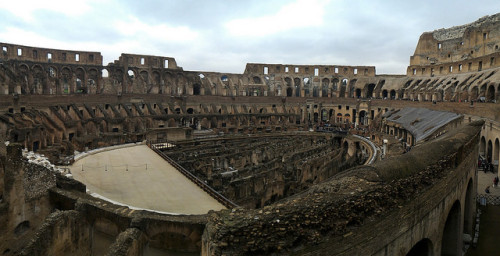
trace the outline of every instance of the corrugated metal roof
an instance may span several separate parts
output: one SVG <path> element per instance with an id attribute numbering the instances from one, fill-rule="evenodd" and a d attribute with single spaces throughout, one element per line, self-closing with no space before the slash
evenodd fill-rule
<path id="1" fill-rule="evenodd" d="M 450 112 L 438 111 L 431 110 L 423 108 L 404 108 L 400 110 L 391 112 L 387 115 L 386 120 L 392 122 L 396 123 L 401 124 L 401 126 L 412 134 L 417 142 L 424 139 L 430 135 L 435 131 L 440 128 L 452 121 L 462 117 L 462 115 Z"/>

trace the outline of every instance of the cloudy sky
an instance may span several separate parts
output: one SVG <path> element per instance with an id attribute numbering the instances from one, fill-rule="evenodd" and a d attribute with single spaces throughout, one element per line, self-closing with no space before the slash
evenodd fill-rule
<path id="1" fill-rule="evenodd" d="M 385 0 L 350 1 L 346 0 L 180 0 L 53 0 L 14 0 L 0 0 L 0 42 L 50 48 L 102 52 L 105 65 L 119 57 L 121 53 L 129 53 L 175 57 L 178 65 L 187 70 L 192 70 L 242 73 L 247 62 L 260 63 L 354 65 L 366 65 L 375 66 L 378 74 L 404 74 L 419 37 L 423 32 L 470 23 L 481 17 L 500 12 L 500 0 L 446 0 L 442 1 L 428 0 L 413 1 Z"/>

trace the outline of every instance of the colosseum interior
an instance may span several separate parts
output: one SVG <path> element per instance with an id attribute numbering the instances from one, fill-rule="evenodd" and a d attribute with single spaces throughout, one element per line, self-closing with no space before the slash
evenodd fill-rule
<path id="1" fill-rule="evenodd" d="M 439 255 L 462 255 L 463 235 L 475 233 L 478 155 L 492 163 L 497 173 L 500 144 L 499 101 L 500 93 L 500 13 L 465 25 L 422 33 L 405 75 L 378 75 L 374 66 L 309 65 L 248 63 L 242 74 L 190 71 L 179 67 L 173 57 L 123 54 L 113 62 L 104 66 L 102 53 L 1 43 L 0 71 L 0 252 L 4 255 Z M 92 171 L 70 167 L 80 156 L 144 144 L 224 208 L 209 210 L 201 214 L 173 213 L 121 204 L 92 194 L 85 183 L 75 177 Z M 188 191 L 177 190 L 157 197 L 172 199 Z M 106 166 L 100 173 L 113 171 Z"/>

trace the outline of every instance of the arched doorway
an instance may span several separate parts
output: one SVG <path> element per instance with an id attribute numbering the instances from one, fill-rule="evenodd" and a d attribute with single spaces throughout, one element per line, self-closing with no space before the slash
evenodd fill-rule
<path id="1" fill-rule="evenodd" d="M 366 94 L 366 98 L 371 98 L 373 97 L 374 87 L 375 89 L 375 84 L 368 84 Z"/>
<path id="2" fill-rule="evenodd" d="M 486 95 L 486 101 L 489 102 L 493 102 L 495 99 L 495 89 L 493 85 L 489 85 L 488 88 Z"/>
<path id="3" fill-rule="evenodd" d="M 197 84 L 194 84 L 193 87 L 193 95 L 201 95 L 201 85 Z"/>
<path id="4" fill-rule="evenodd" d="M 412 247 L 412 249 L 405 255 L 408 256 L 431 256 L 432 254 L 433 248 L 432 243 L 429 239 L 425 238 L 421 240 L 416 244 Z"/>
<path id="5" fill-rule="evenodd" d="M 486 147 L 486 143 L 484 135 L 483 137 L 481 137 L 479 149 L 479 154 L 484 157 L 485 155 Z"/>
<path id="6" fill-rule="evenodd" d="M 366 113 L 367 115 L 366 111 L 363 110 L 359 112 L 359 125 L 367 125 L 367 121 L 368 121 L 366 117 Z"/>
<path id="7" fill-rule="evenodd" d="M 475 202 L 474 197 L 475 193 L 473 193 L 473 182 L 471 178 L 468 183 L 465 197 L 464 214 L 464 222 L 463 233 L 471 235 L 472 238 L 473 236 L 473 221 L 475 210 Z"/>
<path id="8" fill-rule="evenodd" d="M 459 201 L 456 201 L 449 212 L 446 221 L 442 234 L 441 255 L 462 255 L 461 244 L 462 239 L 462 235 L 460 231 L 461 217 L 461 213 L 460 209 L 461 209 Z"/>
<path id="9" fill-rule="evenodd" d="M 487 153 L 486 151 L 487 157 L 488 162 L 491 162 L 492 160 L 492 144 L 491 140 L 488 140 L 487 149 Z"/>
<path id="10" fill-rule="evenodd" d="M 362 97 L 361 94 L 361 89 L 359 88 L 358 87 L 355 91 L 355 97 L 357 98 L 361 98 Z"/>
<path id="11" fill-rule="evenodd" d="M 390 99 L 395 99 L 396 97 L 396 91 L 395 90 L 391 90 L 390 93 Z"/>
<path id="12" fill-rule="evenodd" d="M 388 93 L 387 90 L 384 89 L 382 92 L 382 98 L 385 99 L 388 97 Z"/>

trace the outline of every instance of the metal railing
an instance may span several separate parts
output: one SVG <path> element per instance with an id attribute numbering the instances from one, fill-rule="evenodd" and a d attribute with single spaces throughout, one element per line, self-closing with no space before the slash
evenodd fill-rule
<path id="1" fill-rule="evenodd" d="M 202 189 L 219 202 L 229 209 L 239 207 L 236 204 L 216 191 L 211 187 L 180 165 L 157 148 L 155 146 L 153 143 L 148 142 L 147 145 L 155 152 L 175 168 L 182 174 Z"/>

